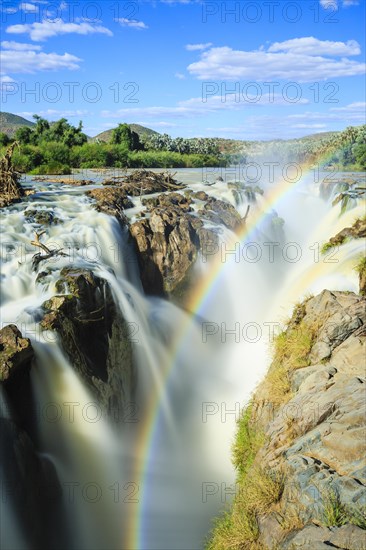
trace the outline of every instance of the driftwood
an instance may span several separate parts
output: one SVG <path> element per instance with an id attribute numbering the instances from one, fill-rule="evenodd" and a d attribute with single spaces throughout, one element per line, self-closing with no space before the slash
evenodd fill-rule
<path id="1" fill-rule="evenodd" d="M 7 150 L 3 157 L 0 160 L 0 186 L 1 202 L 5 205 L 10 204 L 12 201 L 20 199 L 24 195 L 24 191 L 21 186 L 20 183 L 21 174 L 15 171 L 12 161 L 12 157 L 16 146 L 19 146 L 18 142 L 13 142 Z"/>
<path id="2" fill-rule="evenodd" d="M 52 249 L 48 248 L 45 244 L 40 241 L 40 237 L 45 233 L 45 229 L 39 233 L 35 232 L 35 240 L 31 241 L 32 245 L 41 249 L 46 254 L 43 254 L 40 252 L 33 255 L 32 260 L 33 267 L 35 270 L 41 261 L 49 259 L 56 256 L 63 256 L 65 257 L 69 255 L 65 253 L 60 249 Z"/>

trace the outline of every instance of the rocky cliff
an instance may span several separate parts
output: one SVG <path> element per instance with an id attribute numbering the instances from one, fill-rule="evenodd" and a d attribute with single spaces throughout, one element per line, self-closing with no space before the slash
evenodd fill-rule
<path id="1" fill-rule="evenodd" d="M 237 491 L 231 511 L 216 523 L 208 548 L 213 550 L 234 549 L 295 549 L 318 550 L 332 548 L 359 550 L 366 548 L 366 364 L 366 298 L 349 292 L 331 292 L 326 290 L 296 307 L 285 331 L 275 339 L 273 361 L 267 375 L 254 394 L 239 423 L 233 456 L 238 475 Z"/>

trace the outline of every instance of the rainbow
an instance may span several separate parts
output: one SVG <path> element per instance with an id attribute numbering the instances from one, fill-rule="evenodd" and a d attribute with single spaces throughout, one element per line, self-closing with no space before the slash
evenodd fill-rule
<path id="1" fill-rule="evenodd" d="M 162 415 L 162 410 L 159 395 L 154 395 L 148 404 L 146 420 L 141 430 L 137 452 L 135 473 L 139 489 L 139 501 L 137 513 L 132 517 L 124 545 L 129 550 L 141 550 L 144 546 L 143 536 L 144 520 L 144 499 L 146 495 L 148 483 L 147 476 L 148 465 L 152 461 L 154 454 L 154 445 Z M 166 388 L 168 386 L 184 342 L 189 330 L 193 318 L 201 313 L 206 305 L 212 298 L 220 282 L 227 264 L 221 261 L 220 254 L 215 254 L 216 258 L 211 261 L 209 273 L 199 281 L 194 291 L 189 298 L 186 304 L 186 310 L 192 313 L 187 316 L 175 340 L 170 353 L 170 361 L 165 364 L 163 376 Z M 263 208 L 252 213 L 244 227 L 236 234 L 241 243 L 246 239 L 250 238 L 260 223 L 268 213 L 272 209 L 289 193 L 293 191 L 313 169 L 314 163 L 302 163 L 301 168 L 301 175 L 291 182 L 289 178 L 277 182 L 264 198 Z M 327 152 L 317 163 L 325 162 L 331 158 L 333 152 Z"/>

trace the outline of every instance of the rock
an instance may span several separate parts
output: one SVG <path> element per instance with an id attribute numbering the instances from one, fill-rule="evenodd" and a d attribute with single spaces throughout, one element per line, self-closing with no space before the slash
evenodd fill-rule
<path id="1" fill-rule="evenodd" d="M 133 207 L 133 204 L 127 195 L 125 190 L 123 190 L 119 187 L 106 187 L 108 188 L 96 189 L 87 192 L 87 195 L 94 199 L 96 202 L 96 206 L 97 210 L 116 217 L 119 218 L 123 218 L 123 210 Z"/>
<path id="2" fill-rule="evenodd" d="M 150 211 L 157 207 L 161 207 L 161 208 L 173 206 L 177 207 L 183 211 L 181 212 L 188 212 L 192 211 L 191 205 L 192 201 L 190 198 L 182 194 L 175 192 L 165 194 L 161 194 L 154 198 L 146 199 L 142 199 L 142 204 Z"/>
<path id="3" fill-rule="evenodd" d="M 198 212 L 200 216 L 217 224 L 221 224 L 225 226 L 233 231 L 237 231 L 242 225 L 242 221 L 239 214 L 235 208 L 229 203 L 219 200 L 213 197 L 209 197 L 203 209 Z"/>
<path id="4" fill-rule="evenodd" d="M 15 325 L 8 325 L 0 330 L 0 398 L 10 414 L 2 414 L 0 420 L 1 482 L 2 500 L 5 506 L 11 506 L 20 522 L 19 528 L 24 530 L 25 537 L 33 548 L 47 548 L 51 539 L 55 538 L 55 524 L 62 518 L 63 512 L 61 506 L 62 498 L 60 485 L 52 462 L 48 458 L 39 456 L 34 442 L 37 440 L 35 421 L 36 417 L 36 406 L 33 396 L 30 373 L 34 359 L 34 353 L 30 340 L 24 337 Z M 62 539 L 62 533 L 57 533 L 56 538 Z"/>
<path id="5" fill-rule="evenodd" d="M 30 340 L 27 338 L 23 338 L 18 328 L 14 325 L 8 325 L 0 330 L 0 382 L 7 384 L 13 383 L 16 379 L 21 378 L 24 374 L 28 375 L 30 369 L 31 361 L 34 355 L 33 349 Z"/>
<path id="6" fill-rule="evenodd" d="M 191 197 L 202 201 L 206 201 L 209 199 L 209 195 L 205 192 L 203 191 L 199 191 L 191 194 Z"/>
<path id="7" fill-rule="evenodd" d="M 351 292 L 331 292 L 326 290 L 296 307 L 286 331 L 301 330 L 306 326 L 311 327 L 313 336 L 308 349 L 309 366 L 289 371 L 288 375 L 291 391 L 281 403 L 272 399 L 273 388 L 261 384 L 253 396 L 250 423 L 258 431 L 263 432 L 263 442 L 253 461 L 268 472 L 281 470 L 284 474 L 283 489 L 279 500 L 268 507 L 268 512 L 257 518 L 259 525 L 259 547 L 274 549 L 316 549 L 333 547 L 345 549 L 365 548 L 366 539 L 362 515 L 366 509 L 366 398 L 365 362 L 366 352 L 366 299 Z M 279 368 L 276 357 L 271 369 Z M 286 525 L 287 518 L 296 518 L 292 525 L 290 519 Z M 283 517 L 284 523 L 278 520 L 278 514 Z"/>
<path id="8" fill-rule="evenodd" d="M 44 210 L 27 210 L 23 213 L 25 218 L 28 222 L 35 223 L 42 225 L 53 225 L 61 222 L 61 220 L 55 216 L 53 212 Z"/>
<path id="9" fill-rule="evenodd" d="M 196 260 L 199 247 L 199 239 L 193 218 L 178 207 L 172 206 L 165 208 L 154 208 L 151 212 L 150 218 L 137 221 L 131 225 L 130 232 L 136 244 L 142 284 L 146 292 L 152 294 L 162 294 L 173 291 L 176 286 L 183 280 L 190 268 Z"/>
<path id="10" fill-rule="evenodd" d="M 150 294 L 163 295 L 167 293 L 173 293 L 178 287 L 187 288 L 187 280 L 189 273 L 200 252 L 207 259 L 211 258 L 219 251 L 219 236 L 215 229 L 203 226 L 205 220 L 237 230 L 243 225 L 239 214 L 232 205 L 209 196 L 203 192 L 194 193 L 190 195 L 172 192 L 159 195 L 150 199 L 144 199 L 143 203 L 148 209 L 149 216 L 144 219 L 139 219 L 130 226 L 130 232 L 136 244 L 142 284 L 146 292 Z M 199 193 L 200 200 L 206 200 L 204 207 L 196 215 L 191 214 L 192 197 L 197 199 Z"/>
<path id="11" fill-rule="evenodd" d="M 46 330 L 55 330 L 59 333 L 62 346 L 74 367 L 84 379 L 89 387 L 109 413 L 113 414 L 131 400 L 134 391 L 132 347 L 129 326 L 123 318 L 115 303 L 109 284 L 104 280 L 94 275 L 92 270 L 68 267 L 61 270 L 60 277 L 56 284 L 56 289 L 59 294 L 43 303 L 44 315 L 40 325 Z"/>
<path id="12" fill-rule="evenodd" d="M 0 425 L 1 461 L 3 477 L 2 484 L 2 498 L 4 506 L 9 506 L 13 509 L 19 523 L 17 525 L 31 548 L 48 549 L 56 544 L 65 543 L 63 529 L 63 517 L 62 492 L 55 468 L 51 460 L 38 454 L 34 444 L 28 434 L 9 418 L 0 418 Z"/>
<path id="13" fill-rule="evenodd" d="M 329 537 L 329 542 L 336 547 L 348 550 L 364 550 L 366 547 L 366 532 L 358 527 L 357 526 L 348 524 L 332 530 L 333 531 Z"/>
<path id="14" fill-rule="evenodd" d="M 328 241 L 333 246 L 339 246 L 343 244 L 348 240 L 353 239 L 366 238 L 366 216 L 363 218 L 358 218 L 351 227 L 348 227 L 343 229 Z"/>
<path id="15" fill-rule="evenodd" d="M 131 196 L 138 196 L 160 192 L 175 190 L 184 189 L 186 186 L 177 182 L 169 172 L 157 173 L 152 171 L 142 170 L 136 170 L 124 177 L 120 184 L 125 193 Z"/>
<path id="16" fill-rule="evenodd" d="M 313 525 L 307 525 L 300 531 L 293 536 L 286 539 L 286 541 L 280 546 L 286 550 L 293 550 L 297 549 L 306 550 L 329 550 L 329 545 L 325 544 L 329 536 L 330 530 L 324 527 Z"/>

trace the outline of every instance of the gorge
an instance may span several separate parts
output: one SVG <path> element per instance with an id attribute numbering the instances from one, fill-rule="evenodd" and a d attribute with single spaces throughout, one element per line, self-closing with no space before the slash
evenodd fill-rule
<path id="1" fill-rule="evenodd" d="M 183 169 L 174 174 L 159 171 L 79 170 L 70 178 L 27 176 L 21 184 L 27 193 L 2 209 L 2 293 L 0 338 L 2 453 L 1 486 L 2 544 L 5 549 L 113 549 L 144 550 L 258 548 L 365 548 L 365 507 L 366 503 L 364 450 L 365 422 L 365 192 L 365 173 L 320 173 L 312 169 L 303 170 L 300 178 L 284 178 L 282 165 L 271 182 L 264 163 L 259 181 L 241 181 L 232 169 Z M 211 523 L 227 509 L 225 519 Z M 237 478 L 231 460 L 232 445 Z"/>

